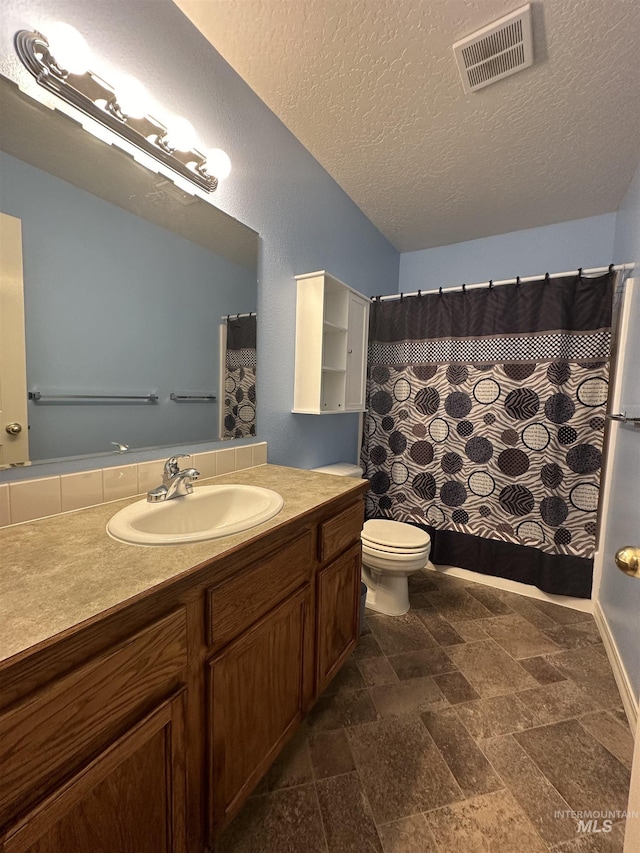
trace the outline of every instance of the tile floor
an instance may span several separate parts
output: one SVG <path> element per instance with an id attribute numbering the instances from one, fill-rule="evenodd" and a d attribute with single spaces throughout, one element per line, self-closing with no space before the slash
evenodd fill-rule
<path id="1" fill-rule="evenodd" d="M 606 833 L 577 833 L 577 821 L 561 814 L 572 810 L 625 810 L 633 741 L 595 622 L 590 615 L 432 572 L 410 578 L 412 610 L 403 617 L 390 618 L 368 612 L 366 631 L 350 658 L 244 808 L 218 841 L 216 853 L 533 853 L 620 853 L 625 825 L 618 819 Z"/>

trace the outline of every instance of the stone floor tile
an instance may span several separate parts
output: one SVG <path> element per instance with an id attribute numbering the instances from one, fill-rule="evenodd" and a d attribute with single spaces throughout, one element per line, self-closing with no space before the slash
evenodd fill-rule
<path id="1" fill-rule="evenodd" d="M 505 790 L 499 790 L 435 810 L 424 816 L 434 836 L 440 853 L 502 853 L 546 853 L 547 848 L 511 794 Z"/>
<path id="2" fill-rule="evenodd" d="M 436 646 L 437 644 L 415 612 L 410 611 L 402 616 L 391 617 L 381 615 L 370 617 L 369 622 L 372 631 L 382 651 L 387 655 L 391 655 Z"/>
<path id="3" fill-rule="evenodd" d="M 488 635 L 482 626 L 486 620 L 480 619 L 478 620 L 468 620 L 460 621 L 452 620 L 450 623 L 458 635 L 462 638 L 464 642 L 470 642 L 487 639 Z"/>
<path id="4" fill-rule="evenodd" d="M 444 758 L 449 768 L 465 796 L 468 797 L 496 790 L 504 786 L 485 756 L 461 722 L 452 708 L 439 712 L 427 712 L 422 715 L 422 719 Z"/>
<path id="5" fill-rule="evenodd" d="M 418 616 L 426 627 L 437 644 L 445 646 L 464 643 L 466 641 L 455 630 L 451 624 L 436 612 L 421 610 L 416 612 Z"/>
<path id="6" fill-rule="evenodd" d="M 268 790 L 276 790 L 282 788 L 296 786 L 313 781 L 313 773 L 309 748 L 306 726 L 302 726 L 288 743 L 267 772 L 266 779 Z"/>
<path id="7" fill-rule="evenodd" d="M 598 705 L 593 700 L 589 691 L 569 680 L 539 687 L 529 690 L 518 692 L 517 697 L 532 711 L 543 725 L 578 716 L 598 709 Z"/>
<path id="8" fill-rule="evenodd" d="M 566 677 L 547 660 L 541 656 L 537 656 L 531 658 L 519 660 L 520 665 L 535 678 L 538 683 L 544 685 L 566 680 Z"/>
<path id="9" fill-rule="evenodd" d="M 539 629 L 554 627 L 557 623 L 535 606 L 532 599 L 526 596 L 504 590 L 496 590 L 496 595 L 502 599 L 513 610 L 518 613 Z"/>
<path id="10" fill-rule="evenodd" d="M 384 655 L 373 633 L 369 630 L 369 634 L 361 635 L 357 643 L 352 656 L 356 660 L 367 659 Z"/>
<path id="11" fill-rule="evenodd" d="M 398 678 L 404 680 L 426 676 L 436 675 L 454 671 L 456 668 L 452 661 L 440 647 L 436 647 L 390 656 L 388 659 Z"/>
<path id="12" fill-rule="evenodd" d="M 317 780 L 350 772 L 355 769 L 349 743 L 344 728 L 331 731 L 312 733 L 309 737 L 309 744 L 310 756 L 314 775 Z"/>
<path id="13" fill-rule="evenodd" d="M 587 690 L 592 699 L 603 708 L 615 708 L 620 706 L 620 695 L 608 659 L 600 654 L 594 646 L 586 648 L 566 651 L 546 656 L 547 660 L 568 678 L 574 681 Z"/>
<path id="14" fill-rule="evenodd" d="M 598 645 L 602 643 L 602 639 L 595 621 L 588 621 L 570 625 L 559 625 L 555 627 L 544 629 L 543 633 L 556 643 L 561 649 L 576 649 L 594 645 Z"/>
<path id="15" fill-rule="evenodd" d="M 501 615 L 513 612 L 506 602 L 498 596 L 494 590 L 487 586 L 474 583 L 465 587 L 466 591 L 479 601 L 488 610 L 495 615 Z"/>
<path id="16" fill-rule="evenodd" d="M 479 619 L 491 616 L 491 612 L 476 598 L 469 594 L 464 587 L 450 589 L 446 588 L 426 593 L 427 598 L 430 602 L 445 619 L 461 621 L 469 619 Z"/>
<path id="17" fill-rule="evenodd" d="M 573 810 L 625 810 L 627 802 L 630 777 L 629 770 L 574 719 L 516 733 L 514 737 Z"/>
<path id="18" fill-rule="evenodd" d="M 558 624 L 565 625 L 593 621 L 593 616 L 588 613 L 541 599 L 530 599 L 534 606 Z"/>
<path id="19" fill-rule="evenodd" d="M 369 805 L 361 785 L 360 778 L 355 771 L 344 775 L 329 778 L 316 782 L 316 788 L 329 853 L 381 853 L 382 847 Z"/>
<path id="20" fill-rule="evenodd" d="M 415 592 L 419 592 L 423 593 L 429 591 L 437 590 L 439 588 L 438 583 L 438 577 L 437 573 L 430 571 L 429 572 L 424 571 L 409 575 L 408 582 L 409 593 Z"/>
<path id="21" fill-rule="evenodd" d="M 527 658 L 537 655 L 558 651 L 560 647 L 547 636 L 530 623 L 523 617 L 517 614 L 513 614 L 484 620 L 484 630 L 491 637 L 506 651 L 514 658 Z"/>
<path id="22" fill-rule="evenodd" d="M 602 711 L 580 717 L 579 723 L 595 737 L 620 761 L 628 768 L 631 769 L 634 744 L 634 739 L 626 720 L 622 721 L 611 713 Z"/>
<path id="23" fill-rule="evenodd" d="M 408 714 L 418 714 L 428 710 L 446 707 L 448 703 L 431 676 L 403 681 L 396 684 L 386 685 L 370 688 L 369 692 L 378 713 L 383 718 L 400 716 Z"/>
<path id="24" fill-rule="evenodd" d="M 446 650 L 454 663 L 477 692 L 483 697 L 499 695 L 536 686 L 537 682 L 509 655 L 493 640 L 488 640 L 452 646 Z"/>
<path id="25" fill-rule="evenodd" d="M 392 822 L 404 817 L 441 806 L 461 798 L 461 791 L 436 745 L 418 716 L 406 716 L 399 718 L 382 720 L 350 728 L 347 733 L 356 765 L 358 770 L 375 819 L 378 824 Z"/>
<path id="26" fill-rule="evenodd" d="M 307 719 L 310 727 L 316 731 L 328 731 L 372 721 L 379 718 L 367 689 L 345 693 L 320 697 L 310 712 Z"/>
<path id="27" fill-rule="evenodd" d="M 378 830 L 384 853 L 438 853 L 434 838 L 428 827 L 423 814 L 418 814 L 387 824 L 379 825 Z"/>
<path id="28" fill-rule="evenodd" d="M 425 592 L 415 592 L 409 591 L 409 602 L 411 610 L 420 609 L 424 609 L 431 610 L 435 612 L 435 608 L 431 604 Z"/>
<path id="29" fill-rule="evenodd" d="M 378 685 L 398 682 L 398 677 L 386 656 L 358 660 L 358 665 L 365 683 L 369 687 Z"/>
<path id="30" fill-rule="evenodd" d="M 473 737 L 477 739 L 484 739 L 519 731 L 539 725 L 537 718 L 515 695 L 504 695 L 485 699 L 480 699 L 457 705 L 455 709 L 460 719 Z"/>
<path id="31" fill-rule="evenodd" d="M 344 664 L 332 680 L 325 690 L 323 695 L 327 696 L 347 692 L 354 690 L 363 689 L 367 686 L 364 680 L 355 658 L 352 655 Z"/>
<path id="32" fill-rule="evenodd" d="M 316 792 L 313 783 L 298 787 L 281 790 L 250 799 L 238 815 L 216 841 L 216 853 L 284 853 L 288 851 L 303 851 L 307 853 L 326 853 L 326 844 Z"/>
<path id="33" fill-rule="evenodd" d="M 562 812 L 570 811 L 569 806 L 510 734 L 481 741 L 481 748 L 516 800 L 543 839 L 550 844 L 576 837 L 576 821 L 566 816 L 560 816 Z"/>
<path id="34" fill-rule="evenodd" d="M 480 698 L 479 695 L 459 671 L 450 672 L 442 675 L 433 677 L 434 681 L 442 692 L 448 701 L 452 705 Z"/>
<path id="35" fill-rule="evenodd" d="M 586 832 L 574 840 L 563 843 L 553 848 L 554 853 L 623 853 L 624 837 L 624 823 L 612 825 L 611 831 L 603 832 Z M 602 829 L 603 825 L 601 820 L 597 828 Z"/>

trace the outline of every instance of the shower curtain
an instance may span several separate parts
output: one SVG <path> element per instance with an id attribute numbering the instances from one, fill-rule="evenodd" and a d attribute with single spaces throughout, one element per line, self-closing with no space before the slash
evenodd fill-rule
<path id="1" fill-rule="evenodd" d="M 615 272 L 594 278 L 575 275 L 457 292 L 435 292 L 389 301 L 374 301 L 371 308 L 368 380 L 362 463 L 370 484 L 366 516 L 412 522 L 431 532 L 433 561 L 535 585 L 547 592 L 589 598 L 591 589 L 611 337 L 612 300 Z"/>
<path id="2" fill-rule="evenodd" d="M 224 393 L 223 439 L 230 439 L 256 435 L 256 342 L 257 322 L 255 313 L 248 316 L 228 317 L 227 322 Z"/>

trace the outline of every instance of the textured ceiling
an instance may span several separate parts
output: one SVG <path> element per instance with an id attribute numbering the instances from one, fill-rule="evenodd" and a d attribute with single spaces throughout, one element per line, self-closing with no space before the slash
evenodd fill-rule
<path id="1" fill-rule="evenodd" d="M 451 44 L 523 4 L 517 0 L 174 0 L 213 45 L 331 175 L 376 226 L 401 252 L 423 249 L 617 210 L 640 158 L 640 2 L 636 0 L 548 0 L 533 3 L 534 66 L 473 94 L 463 94 Z"/>

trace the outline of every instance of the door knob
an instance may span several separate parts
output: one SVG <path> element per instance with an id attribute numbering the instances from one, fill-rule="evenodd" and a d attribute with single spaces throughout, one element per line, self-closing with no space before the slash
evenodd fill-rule
<path id="1" fill-rule="evenodd" d="M 22 424 L 15 422 L 7 424 L 5 428 L 6 432 L 10 435 L 17 435 L 21 433 L 22 429 Z"/>
<path id="2" fill-rule="evenodd" d="M 625 546 L 617 551 L 614 557 L 617 567 L 626 574 L 632 577 L 640 578 L 640 546 Z"/>

